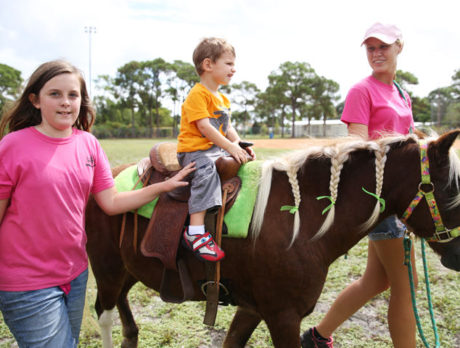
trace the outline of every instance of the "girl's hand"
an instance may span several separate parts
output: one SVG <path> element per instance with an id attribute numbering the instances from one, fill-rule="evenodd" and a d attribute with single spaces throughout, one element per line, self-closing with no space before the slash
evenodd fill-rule
<path id="1" fill-rule="evenodd" d="M 188 181 L 183 181 L 184 177 L 185 178 L 196 169 L 195 166 L 195 162 L 192 162 L 183 168 L 175 175 L 162 183 L 163 187 L 162 187 L 164 192 L 168 192 L 173 190 L 179 187 L 181 187 L 189 185 Z"/>

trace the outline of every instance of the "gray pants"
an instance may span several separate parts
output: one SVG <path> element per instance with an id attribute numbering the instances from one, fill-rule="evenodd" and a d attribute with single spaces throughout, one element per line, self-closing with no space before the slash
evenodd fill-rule
<path id="1" fill-rule="evenodd" d="M 191 193 L 188 205 L 190 214 L 209 210 L 213 210 L 221 206 L 222 204 L 221 182 L 214 162 L 219 158 L 226 155 L 226 152 L 216 146 L 214 146 L 209 149 L 200 151 L 179 153 L 176 155 L 181 166 L 185 166 L 191 162 L 195 162 L 196 169 L 192 174 L 193 176 L 190 183 L 191 187 Z"/>

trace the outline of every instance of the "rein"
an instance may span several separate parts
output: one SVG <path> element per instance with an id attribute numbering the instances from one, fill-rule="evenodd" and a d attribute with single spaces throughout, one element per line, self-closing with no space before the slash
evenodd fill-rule
<path id="1" fill-rule="evenodd" d="M 429 242 L 434 242 L 445 243 L 449 242 L 460 235 L 460 226 L 453 229 L 449 229 L 445 227 L 442 221 L 438 206 L 434 196 L 434 192 L 435 188 L 433 183 L 431 181 L 429 169 L 429 161 L 427 153 L 428 144 L 427 141 L 422 139 L 420 142 L 421 180 L 418 187 L 418 191 L 415 197 L 412 201 L 409 206 L 403 214 L 401 219 L 406 225 L 408 220 L 420 201 L 425 197 L 427 203 L 435 226 L 435 231 L 432 237 L 425 239 Z M 429 189 L 425 191 L 422 186 L 429 186 Z"/>
<path id="2" fill-rule="evenodd" d="M 408 268 L 409 279 L 410 285 L 412 304 L 414 314 L 416 321 L 417 328 L 420 336 L 426 348 L 430 347 L 424 335 L 417 309 L 416 297 L 414 284 L 413 277 L 411 259 L 411 253 L 412 241 L 406 232 L 403 242 L 404 246 L 405 256 L 404 263 Z M 428 304 L 432 326 L 435 338 L 435 348 L 440 347 L 440 343 L 434 315 L 432 303 L 431 298 L 431 294 L 429 282 L 429 278 L 426 259 L 424 239 L 421 237 L 421 243 L 422 257 L 424 270 L 425 282 L 427 297 Z"/>

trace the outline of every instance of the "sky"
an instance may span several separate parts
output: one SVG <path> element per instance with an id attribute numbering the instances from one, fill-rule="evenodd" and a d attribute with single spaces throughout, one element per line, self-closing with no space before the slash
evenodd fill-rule
<path id="1" fill-rule="evenodd" d="M 403 33 L 405 44 L 398 61 L 398 69 L 410 72 L 418 78 L 419 84 L 410 88 L 415 95 L 423 97 L 436 88 L 448 86 L 455 71 L 460 69 L 460 2 L 456 0 L 387 0 L 383 1 L 363 0 L 221 0 L 80 0 L 76 1 L 58 0 L 0 0 L 0 62 L 21 71 L 25 80 L 43 62 L 60 58 L 65 58 L 82 70 L 87 81 L 101 75 L 115 76 L 117 69 L 130 61 L 145 61 L 160 57 L 168 61 L 181 60 L 192 63 L 192 52 L 202 38 L 212 36 L 226 38 L 236 49 L 236 73 L 232 82 L 250 81 L 254 83 L 262 90 L 267 87 L 269 74 L 274 71 L 284 62 L 308 62 L 318 75 L 339 82 L 341 101 L 345 98 L 348 88 L 371 73 L 361 41 L 367 28 L 377 21 L 397 25 Z M 95 27 L 95 34 L 84 33 L 87 26 Z M 93 95 L 98 94 L 92 81 Z"/>

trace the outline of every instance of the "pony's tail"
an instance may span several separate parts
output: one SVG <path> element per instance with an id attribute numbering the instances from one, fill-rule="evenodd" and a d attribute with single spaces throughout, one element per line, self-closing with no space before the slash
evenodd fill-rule
<path id="1" fill-rule="evenodd" d="M 263 222 L 264 215 L 271 187 L 273 165 L 274 161 L 265 161 L 262 166 L 261 176 L 260 180 L 258 193 L 255 207 L 252 219 L 251 230 L 254 241 L 258 238 Z"/>

